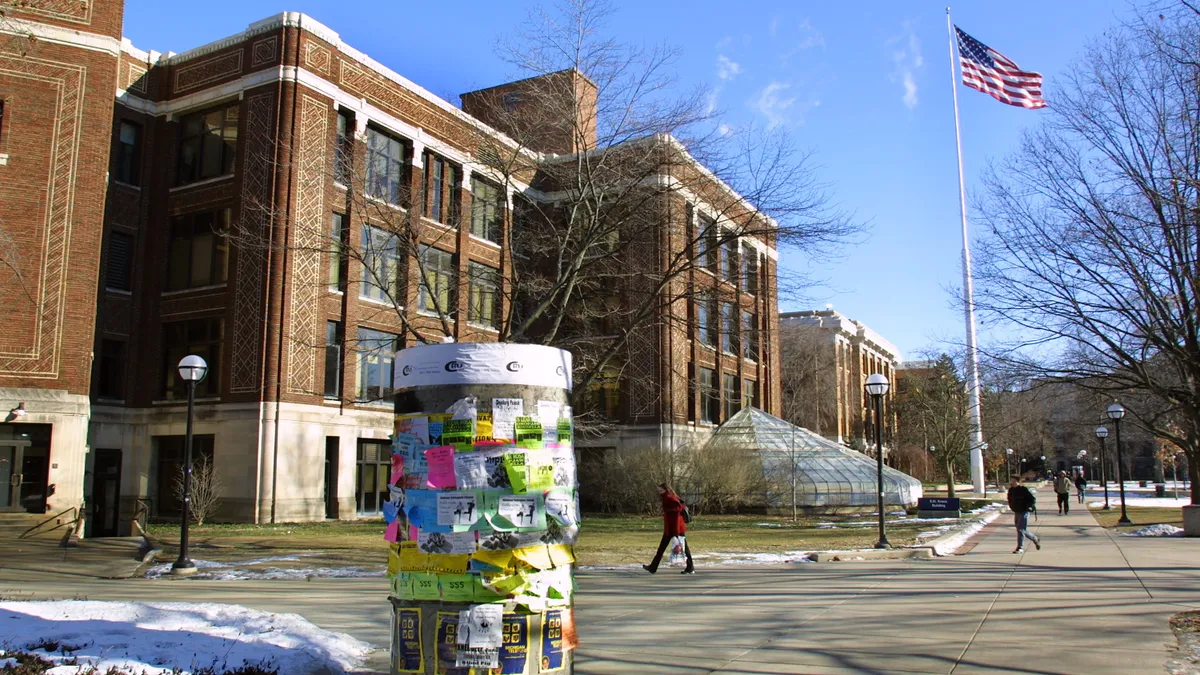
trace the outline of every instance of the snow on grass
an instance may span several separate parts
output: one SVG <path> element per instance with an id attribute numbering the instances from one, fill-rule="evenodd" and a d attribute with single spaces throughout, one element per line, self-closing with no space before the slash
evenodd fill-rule
<path id="1" fill-rule="evenodd" d="M 373 646 L 347 635 L 321 629 L 297 614 L 276 614 L 234 605 L 206 603 L 149 603 L 82 601 L 52 601 L 36 602 L 0 601 L 0 648 L 16 651 L 25 651 L 60 665 L 48 671 L 54 675 L 83 675 L 93 666 L 102 673 L 112 667 L 145 675 L 165 675 L 178 667 L 184 674 L 200 667 L 227 670 L 248 666 L 259 666 L 290 675 L 341 673 L 357 669 Z"/>
<path id="2" fill-rule="evenodd" d="M 950 535 L 943 541 L 935 542 L 933 546 L 936 555 L 943 556 L 952 554 L 974 535 L 999 516 L 1001 512 L 999 504 L 992 504 L 980 510 L 983 514 L 958 531 Z"/>
<path id="3" fill-rule="evenodd" d="M 1190 497 L 1173 498 L 1169 497 L 1164 498 L 1146 497 L 1131 494 L 1126 492 L 1126 506 L 1137 507 L 1182 507 L 1190 504 Z M 1119 507 L 1121 499 L 1118 493 L 1110 488 L 1109 502 L 1112 507 Z M 1103 508 L 1104 504 L 1102 492 L 1100 501 L 1089 501 L 1088 506 L 1092 508 Z M 1088 498 L 1095 498 L 1089 491 Z"/>
<path id="4" fill-rule="evenodd" d="M 1126 536 L 1147 537 L 1170 536 L 1183 536 L 1183 529 L 1169 524 L 1160 523 L 1144 527 L 1139 529 L 1124 533 Z"/>
<path id="5" fill-rule="evenodd" d="M 294 580 L 313 578 L 346 578 L 379 577 L 385 576 L 386 568 L 382 566 L 374 567 L 349 566 L 339 567 L 318 566 L 282 567 L 274 566 L 256 567 L 270 563 L 289 562 L 299 562 L 305 557 L 316 555 L 312 552 L 292 555 L 267 557 L 242 561 L 221 562 L 193 559 L 199 572 L 187 578 L 229 581 L 279 579 Z M 157 578 L 170 575 L 172 562 L 153 566 L 146 571 L 145 576 L 149 578 Z"/>
<path id="6" fill-rule="evenodd" d="M 779 553 L 750 553 L 728 552 L 715 552 L 695 555 L 695 559 L 704 559 L 705 564 L 730 565 L 761 565 L 799 563 L 807 563 L 812 562 L 809 551 L 790 551 Z"/>

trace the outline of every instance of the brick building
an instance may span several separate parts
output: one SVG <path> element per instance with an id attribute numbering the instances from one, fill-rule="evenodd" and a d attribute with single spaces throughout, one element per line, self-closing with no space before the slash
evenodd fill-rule
<path id="1" fill-rule="evenodd" d="M 805 390 L 798 395 L 807 405 L 798 406 L 794 422 L 835 441 L 860 449 L 874 448 L 871 432 L 874 413 L 864 387 L 868 376 L 874 373 L 884 374 L 892 385 L 884 398 L 885 412 L 890 406 L 896 391 L 897 371 L 901 358 L 897 348 L 869 327 L 830 309 L 784 313 L 780 315 L 780 339 L 788 346 L 782 358 L 803 362 L 798 386 Z"/>
<path id="2" fill-rule="evenodd" d="M 26 334 L 3 333 L 5 349 L 42 339 L 62 344 L 55 381 L 0 373 L 0 399 L 26 400 L 27 415 L 5 424 L 0 436 L 47 421 L 49 474 L 29 478 L 26 508 L 62 509 L 88 499 L 93 535 L 122 532 L 140 504 L 162 518 L 179 513 L 170 484 L 181 462 L 186 409 L 175 364 L 189 352 L 206 358 L 211 374 L 197 387 L 196 457 L 212 461 L 223 485 L 220 519 L 259 522 L 353 517 L 378 513 L 386 487 L 394 351 L 425 340 L 494 341 L 511 315 L 512 245 L 515 204 L 553 202 L 555 185 L 535 173 L 500 176 L 479 155 L 482 138 L 503 145 L 510 142 L 484 103 L 523 90 L 521 82 L 463 95 L 464 109 L 458 109 L 344 43 L 336 33 L 303 14 L 284 13 L 253 24 L 239 34 L 178 54 L 145 53 L 120 38 L 120 2 L 87 4 L 105 9 L 103 48 L 76 46 L 62 60 L 103 71 L 88 81 L 93 156 L 79 163 L 71 259 L 72 296 L 58 304 L 65 319 Z M 622 352 L 612 378 L 597 380 L 592 399 L 616 424 L 595 446 L 645 441 L 675 443 L 719 423 L 743 405 L 776 408 L 779 396 L 770 370 L 777 362 L 774 252 L 770 238 L 734 240 L 712 251 L 710 264 L 672 282 L 685 288 Z M 707 187 L 664 193 L 647 202 L 646 252 L 689 246 L 699 222 L 720 230 L 726 202 L 740 199 L 668 139 L 653 139 L 707 181 Z M 20 127 L 32 112 L 5 95 L 18 120 L 0 136 L 0 150 L 12 158 L 4 171 L 25 160 L 9 140 L 15 133 L 30 140 L 34 154 L 54 135 Z M 520 150 L 544 161 L 592 149 L 548 133 L 544 147 Z M 590 83 L 576 73 L 558 73 L 587 107 Z M 28 172 L 34 195 L 58 183 Z M 392 226 L 402 220 L 415 236 L 407 243 Z M 37 495 L 38 484 L 57 484 L 50 501 Z M 652 254 L 626 264 L 654 266 Z"/>

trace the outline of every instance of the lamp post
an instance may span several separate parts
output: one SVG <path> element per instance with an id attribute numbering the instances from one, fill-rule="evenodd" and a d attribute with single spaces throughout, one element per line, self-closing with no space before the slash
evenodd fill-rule
<path id="1" fill-rule="evenodd" d="M 195 386 L 207 376 L 208 366 L 204 359 L 196 355 L 187 355 L 179 362 L 178 369 L 180 376 L 186 383 L 188 400 L 185 443 L 184 463 L 183 498 L 181 518 L 180 545 L 179 557 L 172 566 L 172 575 L 193 575 L 198 569 L 188 556 L 188 544 L 190 513 L 190 487 L 192 472 L 192 447 Z"/>
<path id="2" fill-rule="evenodd" d="M 1104 490 L 1105 501 L 1104 510 L 1110 510 L 1109 496 L 1107 484 L 1106 465 L 1106 455 L 1105 440 L 1108 435 L 1108 429 L 1103 426 L 1098 426 L 1095 430 L 1095 434 L 1099 441 L 1101 454 L 1100 458 L 1101 480 Z"/>
<path id="3" fill-rule="evenodd" d="M 1121 504 L 1121 516 L 1117 523 L 1122 525 L 1133 524 L 1127 515 L 1124 482 L 1125 481 L 1120 430 L 1120 420 L 1125 414 L 1125 408 L 1119 403 L 1113 403 L 1107 407 L 1106 414 L 1114 423 L 1117 449 L 1118 479 Z"/>
<path id="4" fill-rule="evenodd" d="M 875 433 L 877 461 L 878 513 L 879 540 L 874 547 L 878 549 L 888 549 L 890 545 L 886 538 L 885 523 L 885 496 L 883 478 L 882 436 L 882 399 L 889 389 L 890 383 L 884 375 L 876 373 L 868 377 L 865 386 L 867 392 L 873 399 L 875 410 Z"/>
<path id="5" fill-rule="evenodd" d="M 1012 479 L 1011 472 L 1011 460 L 1014 452 L 1012 448 L 1006 448 L 1006 463 L 1007 479 L 1010 484 Z"/>

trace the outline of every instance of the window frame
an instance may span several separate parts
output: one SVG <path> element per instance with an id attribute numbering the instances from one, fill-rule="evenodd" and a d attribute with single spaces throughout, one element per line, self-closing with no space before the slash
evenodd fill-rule
<path id="1" fill-rule="evenodd" d="M 476 175 L 472 175 L 471 182 L 471 210 L 470 235 L 494 243 L 499 243 L 503 226 L 504 212 L 506 201 L 504 197 L 504 191 L 502 187 Z M 494 207 L 494 212 L 489 220 L 488 207 Z"/>
<path id="2" fill-rule="evenodd" d="M 739 389 L 740 379 L 736 374 L 725 372 L 722 374 L 721 391 L 722 411 L 724 415 L 723 421 L 726 421 L 740 410 L 741 396 Z"/>
<path id="3" fill-rule="evenodd" d="M 756 380 L 742 378 L 742 389 L 741 396 L 743 409 L 747 407 L 757 407 L 758 395 L 758 384 Z"/>
<path id="4" fill-rule="evenodd" d="M 737 251 L 738 247 L 738 240 L 730 235 L 729 237 L 721 241 L 719 248 L 721 260 L 720 265 L 721 275 L 724 280 L 733 284 L 735 287 L 739 285 L 739 280 L 740 268 Z"/>
<path id="5" fill-rule="evenodd" d="M 703 366 L 697 366 L 697 388 L 699 395 L 699 408 L 697 418 L 699 423 L 714 425 L 718 423 L 720 408 L 719 392 L 717 390 L 716 369 Z"/>
<path id="6" fill-rule="evenodd" d="M 229 265 L 229 238 L 221 232 L 228 232 L 232 221 L 232 211 L 230 207 L 217 208 L 183 213 L 171 217 L 168 222 L 168 248 L 165 268 L 166 280 L 164 287 L 168 293 L 221 285 L 228 283 Z M 194 267 L 197 261 L 196 240 L 206 233 L 197 229 L 203 226 L 197 221 L 203 216 L 214 216 L 208 225 L 212 236 L 212 247 L 209 253 L 209 268 L 207 278 L 198 282 L 194 281 L 196 274 Z M 176 284 L 177 265 L 181 262 L 178 246 L 183 246 L 186 240 L 186 280 L 182 286 Z M 179 236 L 184 228 L 183 223 L 190 218 L 190 232 L 189 236 Z M 219 229 L 214 226 L 218 224 L 222 225 Z"/>
<path id="7" fill-rule="evenodd" d="M 136 242 L 135 236 L 131 233 L 116 229 L 112 229 L 108 232 L 105 255 L 104 285 L 105 291 L 112 291 L 124 293 L 131 293 L 133 289 L 133 265 Z M 125 257 L 122 265 L 118 265 L 118 261 L 114 260 L 114 245 L 119 239 L 127 242 L 124 249 Z M 119 268 L 124 278 L 125 287 L 112 283 L 114 271 Z"/>
<path id="8" fill-rule="evenodd" d="M 235 101 L 179 117 L 179 132 L 178 155 L 176 166 L 176 187 L 236 174 L 236 159 L 239 140 L 240 109 L 241 101 Z M 219 161 L 221 168 L 220 172 L 209 174 L 205 171 L 206 141 L 213 137 L 218 138 L 220 151 Z M 205 131 L 205 117 L 217 113 L 221 113 L 221 123 L 218 134 L 214 135 Z M 186 148 L 192 140 L 198 142 L 198 149 L 190 171 L 185 172 L 185 162 Z M 188 121 L 199 119 L 200 128 L 196 133 L 188 134 Z M 229 111 L 236 111 L 231 123 Z M 232 143 L 227 133 L 232 130 Z"/>
<path id="9" fill-rule="evenodd" d="M 331 216 L 330 239 L 332 244 L 329 258 L 328 290 L 335 292 L 344 293 L 347 287 L 348 267 L 349 229 L 345 214 L 334 211 Z"/>
<path id="10" fill-rule="evenodd" d="M 398 235 L 365 222 L 361 227 L 361 242 L 362 250 L 361 257 L 362 277 L 359 290 L 359 297 L 371 301 L 385 303 L 395 303 L 399 286 L 400 252 L 400 240 Z M 390 286 L 386 288 L 378 284 L 381 279 L 390 281 Z M 378 270 L 373 269 L 374 264 L 382 265 Z"/>
<path id="11" fill-rule="evenodd" d="M 399 336 L 387 332 L 369 328 L 359 325 L 357 329 L 356 362 L 356 403 L 367 404 L 385 401 L 393 395 L 394 391 L 393 385 L 395 358 L 398 351 Z M 374 385 L 368 382 L 371 365 L 368 360 L 373 355 L 381 361 L 376 365 L 380 381 Z M 370 396 L 371 386 L 377 386 L 379 395 L 375 397 Z M 386 342 L 390 339 L 391 345 L 390 353 L 386 348 Z M 372 345 L 370 349 L 363 349 L 363 345 Z"/>
<path id="12" fill-rule="evenodd" d="M 759 295 L 759 273 L 760 267 L 759 252 L 756 246 L 748 245 L 743 247 L 741 258 L 741 265 L 743 281 L 742 286 L 743 291 L 752 295 Z"/>
<path id="13" fill-rule="evenodd" d="M 369 197 L 403 208 L 407 207 L 404 190 L 408 182 L 407 178 L 411 148 L 410 142 L 405 138 L 370 124 L 367 128 L 366 192 Z M 375 146 L 376 139 L 382 139 L 387 142 L 383 150 Z M 382 177 L 377 173 L 380 162 L 387 167 Z M 381 187 L 386 188 L 387 194 L 382 194 L 377 191 Z M 391 182 L 393 169 L 395 173 L 395 184 Z M 394 147 L 398 157 L 391 155 Z M 381 178 L 387 180 L 386 184 L 380 183 Z"/>
<path id="14" fill-rule="evenodd" d="M 491 330 L 497 330 L 499 326 L 500 301 L 500 274 L 499 270 L 477 261 L 468 261 L 468 295 L 467 322 L 473 325 Z M 482 311 L 484 302 L 490 304 L 488 316 L 484 316 Z"/>
<path id="15" fill-rule="evenodd" d="M 715 336 L 714 313 L 715 300 L 711 293 L 703 292 L 695 299 L 695 310 L 696 338 L 700 345 L 714 350 L 717 345 L 717 341 Z"/>
<path id="16" fill-rule="evenodd" d="M 724 301 L 719 304 L 719 317 L 721 350 L 723 354 L 735 355 L 739 353 L 740 342 L 738 338 L 738 322 L 739 318 L 737 306 L 732 302 Z"/>
<path id="17" fill-rule="evenodd" d="M 344 186 L 349 186 L 351 182 L 353 163 L 353 152 L 355 121 L 354 115 L 345 109 L 338 109 L 337 114 L 334 151 L 334 183 Z"/>
<path id="18" fill-rule="evenodd" d="M 114 155 L 114 180 L 125 185 L 140 187 L 142 144 L 142 136 L 143 128 L 141 124 L 127 119 L 120 119 L 117 126 L 116 151 Z M 123 133 L 126 128 L 132 129 L 134 133 L 134 141 L 131 145 L 124 142 Z"/>
<path id="19" fill-rule="evenodd" d="M 126 350 L 128 345 L 128 340 L 119 340 L 108 338 L 101 338 L 98 350 L 95 397 L 99 400 L 125 400 L 125 377 L 127 358 Z M 109 349 L 113 345 L 117 345 L 115 356 Z M 115 387 L 115 390 L 107 390 L 106 384 Z"/>
<path id="20" fill-rule="evenodd" d="M 195 354 L 204 358 L 208 365 L 207 376 L 196 384 L 195 394 L 197 398 L 215 397 L 221 394 L 221 368 L 224 337 L 224 317 L 213 316 L 162 322 L 161 329 L 163 378 L 160 383 L 160 392 L 165 400 L 186 400 L 186 388 L 177 371 L 178 362 L 186 355 Z M 168 344 L 168 331 L 178 328 L 185 329 L 185 344 L 172 346 Z M 191 333 L 194 329 L 202 336 L 195 339 Z"/>
<path id="21" fill-rule="evenodd" d="M 758 334 L 757 317 L 754 311 L 743 309 L 741 311 L 741 328 L 742 332 L 741 347 L 742 358 L 752 361 L 757 362 L 759 357 L 758 346 Z"/>
<path id="22" fill-rule="evenodd" d="M 340 400 L 342 391 L 342 386 L 344 362 L 344 354 L 343 350 L 345 342 L 343 322 L 334 320 L 326 320 L 326 337 L 323 390 L 324 398 Z"/>
<path id="23" fill-rule="evenodd" d="M 417 269 L 419 278 L 418 283 L 417 306 L 418 312 L 434 316 L 453 316 L 457 270 L 454 253 L 442 250 L 432 245 L 421 245 L 420 259 Z M 430 275 L 435 282 L 437 295 L 442 296 L 442 282 L 445 281 L 445 299 L 440 309 L 436 306 L 430 307 L 427 298 L 434 295 L 430 291 L 427 282 Z M 428 258 L 435 258 L 431 262 Z"/>

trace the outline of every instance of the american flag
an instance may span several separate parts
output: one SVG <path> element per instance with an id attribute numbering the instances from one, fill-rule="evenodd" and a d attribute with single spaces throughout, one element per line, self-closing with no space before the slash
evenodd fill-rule
<path id="1" fill-rule="evenodd" d="M 1043 78 L 1040 73 L 1024 71 L 1014 62 L 995 50 L 980 42 L 955 26 L 957 36 L 963 84 L 991 96 L 999 101 L 1012 105 L 1032 109 L 1042 108 L 1046 106 L 1041 89 Z"/>

